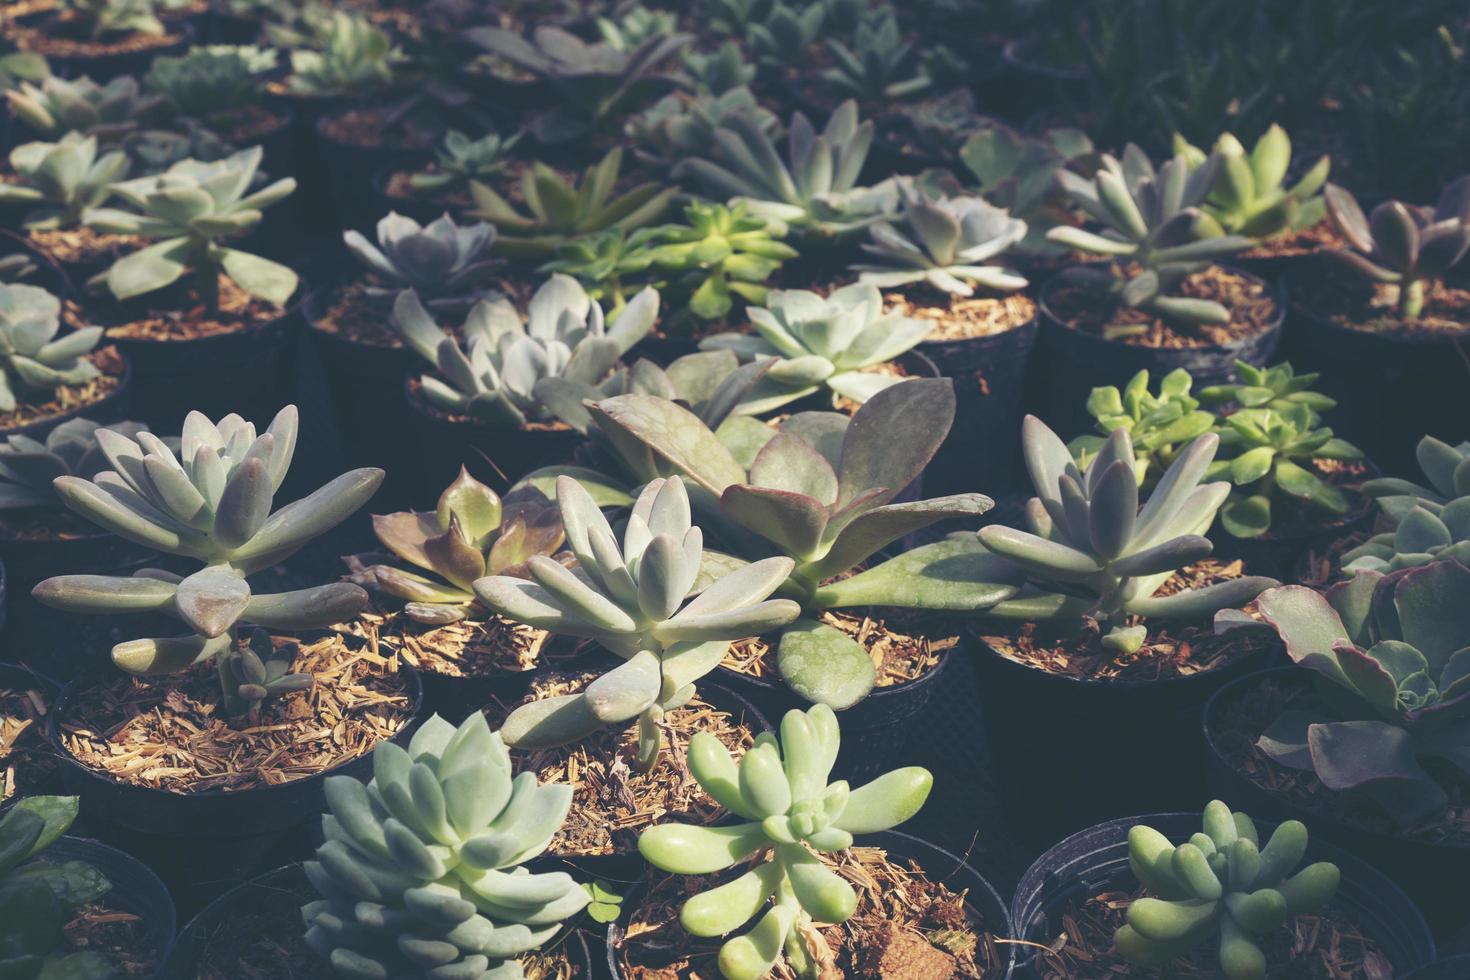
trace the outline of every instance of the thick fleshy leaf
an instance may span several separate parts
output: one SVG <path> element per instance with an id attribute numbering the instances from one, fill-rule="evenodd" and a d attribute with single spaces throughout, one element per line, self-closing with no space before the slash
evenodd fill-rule
<path id="1" fill-rule="evenodd" d="M 243 612 L 251 596 L 251 591 L 242 574 L 227 566 L 211 566 L 191 575 L 178 584 L 175 596 L 175 606 L 180 618 L 199 635 L 207 637 L 218 637 L 235 624 Z"/>
<path id="2" fill-rule="evenodd" d="M 1430 677 L 1437 677 L 1454 653 L 1465 646 L 1470 634 L 1470 570 L 1456 562 L 1438 562 L 1405 573 L 1394 590 L 1394 604 L 1397 609 L 1404 640 L 1422 653 L 1429 665 Z"/>
<path id="3" fill-rule="evenodd" d="M 798 695 L 811 702 L 827 705 L 837 710 L 848 707 L 865 697 L 873 688 L 876 678 L 873 662 L 866 650 L 845 632 L 813 620 L 798 620 L 783 632 L 778 647 L 777 667 L 784 681 Z"/>
<path id="4" fill-rule="evenodd" d="M 638 842 L 639 853 L 655 867 L 677 874 L 690 875 L 709 874 L 723 869 L 746 857 L 767 843 L 759 823 L 749 823 L 727 826 L 705 827 L 663 822 L 641 833 Z"/>
<path id="5" fill-rule="evenodd" d="M 888 388 L 869 399 L 854 415 L 847 428 L 838 470 L 840 489 L 837 504 L 844 505 L 871 488 L 883 488 L 887 491 L 882 503 L 890 500 L 908 486 L 931 460 L 948 434 L 954 416 L 955 404 L 952 382 L 946 379 L 916 379 Z"/>
<path id="6" fill-rule="evenodd" d="M 681 473 L 712 493 L 718 494 L 731 485 L 745 482 L 746 474 L 715 435 L 693 413 L 671 402 L 645 395 L 631 394 L 605 400 L 592 409 L 594 416 L 612 423 L 637 438 L 678 469 Z"/>
<path id="7" fill-rule="evenodd" d="M 929 771 L 920 767 L 907 767 L 891 771 L 852 791 L 841 814 L 834 825 L 853 834 L 870 834 L 892 829 L 916 815 L 926 801 L 932 788 L 933 778 Z"/>
<path id="8" fill-rule="evenodd" d="M 984 514 L 994 506 L 994 501 L 982 494 L 972 493 L 898 504 L 891 504 L 862 512 L 843 527 L 823 557 L 812 571 L 812 577 L 822 581 L 854 567 L 893 542 L 942 520 L 971 518 Z M 827 538 L 831 537 L 829 524 Z"/>
<path id="9" fill-rule="evenodd" d="M 1389 794 L 1398 794 L 1402 806 L 1393 810 L 1397 819 L 1407 822 L 1444 806 L 1445 793 L 1419 765 L 1415 757 L 1413 738 L 1404 728 L 1378 721 L 1350 721 L 1312 725 L 1308 734 L 1314 770 L 1324 785 L 1332 790 L 1368 789 Z"/>
<path id="10" fill-rule="evenodd" d="M 887 607 L 937 609 L 968 612 L 985 610 L 1015 595 L 1024 581 L 1024 573 L 1007 559 L 987 552 L 974 537 L 947 539 L 910 550 L 855 575 L 825 584 L 818 589 L 813 603 L 821 608 Z"/>

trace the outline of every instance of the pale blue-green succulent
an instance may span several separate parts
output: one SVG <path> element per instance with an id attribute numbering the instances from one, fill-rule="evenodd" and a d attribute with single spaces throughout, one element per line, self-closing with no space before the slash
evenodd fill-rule
<path id="1" fill-rule="evenodd" d="M 129 75 L 120 75 L 100 85 L 87 76 L 65 79 L 50 75 L 34 81 L 24 81 L 15 89 L 4 93 L 11 113 L 39 136 L 55 142 L 71 131 L 93 136 L 106 143 L 136 129 L 162 105 L 162 96 L 141 94 L 138 81 Z"/>
<path id="2" fill-rule="evenodd" d="M 69 132 L 56 143 L 34 142 L 22 144 L 11 151 L 9 158 L 16 181 L 0 184 L 0 204 L 12 204 L 29 208 L 22 219 L 23 227 L 34 230 L 51 230 L 76 227 L 87 209 L 99 206 L 112 194 L 112 185 L 127 175 L 130 160 L 123 152 L 115 150 L 99 154 L 97 138 Z"/>
<path id="3" fill-rule="evenodd" d="M 353 228 L 343 232 L 342 242 L 364 268 L 379 278 L 383 285 L 371 284 L 364 289 L 367 296 L 382 300 L 392 299 L 403 289 L 413 289 L 427 307 L 434 309 L 462 309 L 485 294 L 483 288 L 490 280 L 498 263 L 489 255 L 497 234 L 494 227 L 481 221 L 460 226 L 447 213 L 427 225 L 392 211 L 377 223 L 375 243 Z"/>
<path id="4" fill-rule="evenodd" d="M 977 286 L 998 292 L 1010 292 L 1027 287 L 1028 281 L 1015 270 L 987 263 L 1020 242 L 1027 235 L 1027 224 L 976 196 L 934 197 L 908 183 L 899 184 L 904 204 L 900 225 L 879 220 L 868 228 L 871 241 L 861 245 L 870 258 L 850 267 L 860 274 L 860 281 L 884 289 L 922 282 L 948 294 L 969 297 Z"/>
<path id="5" fill-rule="evenodd" d="M 13 412 L 24 395 L 33 392 L 49 392 L 64 385 L 80 384 L 97 377 L 101 372 L 88 356 L 102 339 L 102 328 L 94 326 L 73 330 L 61 336 L 61 304 L 57 298 L 42 288 L 25 284 L 0 285 L 0 412 Z"/>
<path id="6" fill-rule="evenodd" d="M 103 423 L 83 418 L 71 418 L 51 429 L 42 441 L 20 434 L 13 435 L 0 445 L 0 511 L 30 508 L 59 508 L 64 505 L 52 482 L 59 476 L 74 476 L 90 480 L 109 465 L 97 442 L 96 433 Z M 125 421 L 105 426 L 130 438 L 148 427 L 140 423 Z"/>
<path id="7" fill-rule="evenodd" d="M 1427 486 L 1393 476 L 1365 480 L 1359 491 L 1376 499 L 1384 521 L 1392 526 L 1342 555 L 1343 568 L 1350 571 L 1366 569 L 1384 572 L 1450 558 L 1470 567 L 1470 442 L 1452 446 L 1431 436 L 1425 436 L 1415 449 Z"/>

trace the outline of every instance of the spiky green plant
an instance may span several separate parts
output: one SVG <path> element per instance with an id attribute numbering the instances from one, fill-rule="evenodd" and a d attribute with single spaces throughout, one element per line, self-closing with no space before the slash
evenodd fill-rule
<path id="1" fill-rule="evenodd" d="M 860 280 L 883 289 L 922 282 L 951 295 L 972 297 L 976 286 L 1003 293 L 1025 288 L 1029 282 L 1015 270 L 983 263 L 998 257 L 1023 239 L 1028 225 L 978 197 L 934 197 L 910 185 L 899 185 L 903 201 L 902 228 L 885 220 L 869 225 L 870 240 L 861 247 L 871 258 L 850 267 L 860 274 Z"/>
<path id="2" fill-rule="evenodd" d="M 1179 368 L 1162 377 L 1157 395 L 1149 390 L 1149 371 L 1145 369 L 1136 373 L 1122 390 L 1114 386 L 1094 387 L 1087 401 L 1087 410 L 1096 421 L 1097 434 L 1084 434 L 1072 440 L 1069 447 L 1080 469 L 1086 472 L 1101 451 L 1113 430 L 1124 429 L 1129 433 L 1135 456 L 1135 466 L 1140 487 L 1153 486 L 1184 446 L 1212 429 L 1216 420 L 1212 413 L 1200 409 L 1200 402 L 1191 393 L 1193 379 L 1186 370 Z"/>
<path id="3" fill-rule="evenodd" d="M 33 508 L 61 508 L 65 505 L 52 483 L 59 476 L 72 476 L 90 480 L 109 465 L 97 442 L 96 431 L 103 425 L 90 419 L 74 418 L 61 423 L 47 433 L 43 441 L 17 434 L 0 443 L 0 511 Z M 106 425 L 109 429 L 130 438 L 148 427 L 141 423 L 125 421 Z"/>
<path id="4" fill-rule="evenodd" d="M 23 227 L 33 230 L 50 230 L 75 228 L 85 211 L 100 205 L 112 195 L 112 184 L 126 177 L 130 164 L 126 154 L 116 150 L 99 154 L 96 137 L 70 133 L 55 143 L 33 142 L 20 145 L 11 151 L 9 158 L 16 180 L 0 184 L 0 204 L 13 204 L 29 208 L 22 218 Z"/>
<path id="5" fill-rule="evenodd" d="M 834 38 L 828 38 L 827 47 L 834 66 L 821 72 L 821 79 L 836 92 L 862 100 L 894 102 L 914 98 L 929 90 L 935 84 L 915 50 L 913 42 L 904 40 L 893 7 L 884 5 L 867 10 L 848 44 Z"/>
<path id="6" fill-rule="evenodd" d="M 73 330 L 61 337 L 61 304 L 57 298 L 42 288 L 24 284 L 0 285 L 0 412 L 15 412 L 20 398 L 39 393 L 48 393 L 63 385 L 81 384 L 98 376 L 100 371 L 88 356 L 102 338 L 102 328 L 93 326 Z"/>
<path id="7" fill-rule="evenodd" d="M 375 243 L 353 228 L 343 232 L 342 239 L 349 252 L 383 284 L 368 284 L 363 291 L 370 297 L 385 301 L 395 298 L 400 290 L 413 289 L 430 309 L 462 309 L 485 295 L 483 287 L 491 280 L 498 263 L 489 255 L 496 238 L 494 227 L 481 222 L 460 226 L 447 214 L 426 225 L 392 211 L 378 222 Z"/>
<path id="8" fill-rule="evenodd" d="M 1326 212 L 1321 192 L 1330 171 L 1330 158 L 1324 154 L 1294 185 L 1286 187 L 1285 179 L 1291 163 L 1291 142 L 1284 129 L 1274 123 L 1256 142 L 1249 154 L 1235 136 L 1226 132 L 1218 137 L 1212 152 L 1220 161 L 1219 173 L 1202 206 L 1229 234 L 1238 234 L 1258 241 L 1290 231 L 1310 228 L 1324 219 Z M 1174 152 L 1183 154 L 1192 166 L 1202 165 L 1208 156 L 1176 133 L 1174 137 Z"/>

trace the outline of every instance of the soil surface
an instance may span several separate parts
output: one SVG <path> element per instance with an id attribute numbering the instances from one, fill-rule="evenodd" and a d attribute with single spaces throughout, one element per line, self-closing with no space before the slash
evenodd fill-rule
<path id="1" fill-rule="evenodd" d="M 1051 291 L 1045 300 L 1055 316 L 1073 329 L 1100 336 L 1125 329 L 1131 332 L 1113 338 L 1115 342 L 1144 347 L 1175 349 L 1210 347 L 1240 342 L 1265 332 L 1278 319 L 1279 309 L 1268 285 L 1230 269 L 1214 266 L 1185 278 L 1169 295 L 1212 300 L 1221 303 L 1231 312 L 1231 322 L 1221 325 L 1204 324 L 1190 325 L 1163 318 L 1150 311 L 1128 307 L 1100 295 L 1096 290 L 1068 285 Z"/>
<path id="2" fill-rule="evenodd" d="M 221 276 L 219 283 L 219 311 L 212 313 L 198 303 L 198 297 L 191 288 L 186 298 L 177 309 L 151 310 L 142 317 L 108 327 L 108 338 L 155 342 L 190 341 L 212 336 L 237 333 L 272 322 L 285 314 L 285 307 L 253 297 L 226 277 Z"/>
<path id="3" fill-rule="evenodd" d="M 419 623 L 398 612 L 366 612 L 344 629 L 345 634 L 363 639 L 367 651 L 375 657 L 398 657 L 418 670 L 451 677 L 489 677 L 504 673 L 522 673 L 536 669 L 550 636 L 548 632 L 493 616 L 483 621 L 469 619 L 437 627 Z"/>
<path id="4" fill-rule="evenodd" d="M 79 384 L 61 386 L 48 392 L 19 392 L 15 411 L 0 414 L 0 438 L 6 433 L 34 423 L 81 411 L 103 401 L 116 392 L 122 383 L 125 367 L 124 362 L 113 346 L 100 346 L 87 357 L 101 372 L 98 376 Z"/>
<path id="5" fill-rule="evenodd" d="M 1347 244 L 1329 218 L 1324 218 L 1316 224 L 1307 228 L 1289 231 L 1267 239 L 1236 257 L 1249 260 L 1292 258 L 1308 255 L 1323 249 L 1347 248 Z"/>
<path id="6" fill-rule="evenodd" d="M 907 287 L 902 291 L 891 291 L 884 294 L 885 305 L 892 311 L 906 316 L 935 321 L 936 326 L 923 343 L 955 341 L 996 335 L 1023 326 L 1036 318 L 1037 306 L 1033 299 L 1021 293 L 967 297 L 951 297 L 936 290 L 919 287 Z"/>
<path id="7" fill-rule="evenodd" d="M 102 233 L 82 225 L 74 228 L 42 231 L 33 230 L 27 233 L 31 245 L 44 255 L 64 266 L 91 263 L 110 265 L 112 261 L 145 245 L 145 240 L 137 236 Z"/>
<path id="8" fill-rule="evenodd" d="M 77 908 L 64 928 L 64 952 L 95 951 L 113 967 L 115 977 L 151 978 L 155 976 L 163 952 L 152 944 L 147 923 L 135 914 L 109 908 L 105 894 L 98 903 Z"/>

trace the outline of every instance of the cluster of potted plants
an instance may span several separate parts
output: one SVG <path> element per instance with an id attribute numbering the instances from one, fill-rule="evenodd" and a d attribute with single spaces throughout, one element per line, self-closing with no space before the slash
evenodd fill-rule
<path id="1" fill-rule="evenodd" d="M 1161 144 L 1153 118 L 1132 131 L 1090 89 L 1137 100 L 1108 58 L 1115 3 L 1075 16 L 1078 32 L 994 17 L 993 37 L 973 30 L 985 4 L 888 0 L 699 0 L 692 4 L 38 0 L 0 15 L 0 977 L 713 978 L 1407 975 L 1470 922 L 1470 176 L 1391 184 L 1403 201 L 1310 126 L 1255 119 L 1256 98 L 1304 120 L 1283 81 L 1247 101 L 1231 124 L 1187 119 Z M 990 829 L 963 811 L 934 814 L 959 767 L 909 764 L 963 690 L 965 731 L 988 748 L 1009 834 L 1036 859 L 1007 902 L 955 847 Z M 901 832 L 907 822 L 951 828 L 938 842 Z"/>

